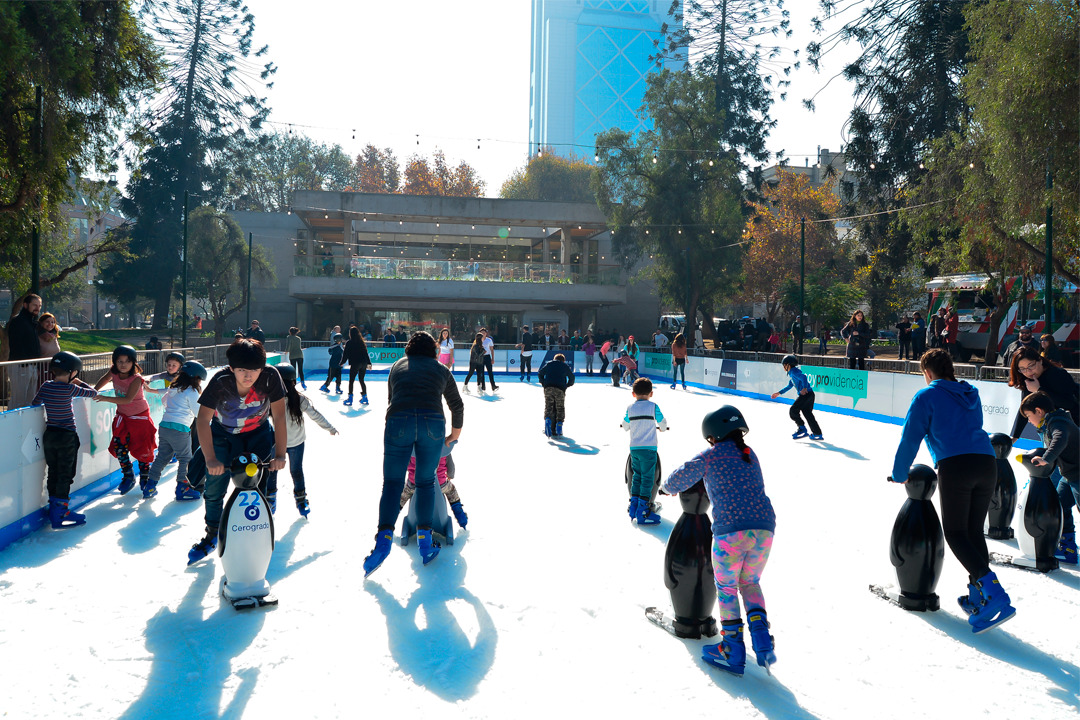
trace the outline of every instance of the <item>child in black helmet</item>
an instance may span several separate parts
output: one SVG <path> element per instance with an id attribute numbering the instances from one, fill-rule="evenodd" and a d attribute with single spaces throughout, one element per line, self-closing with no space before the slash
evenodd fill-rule
<path id="1" fill-rule="evenodd" d="M 790 416 L 797 426 L 797 431 L 792 435 L 793 439 L 799 439 L 808 435 L 806 427 L 802 421 L 800 415 L 805 416 L 806 422 L 810 427 L 809 439 L 814 440 L 822 440 L 823 436 L 820 428 L 813 413 L 813 408 L 815 401 L 815 394 L 806 376 L 798 366 L 798 359 L 793 355 L 786 355 L 781 362 L 789 377 L 789 384 L 779 391 L 772 394 L 770 398 L 775 399 L 788 390 L 794 387 L 798 395 L 789 412 Z"/>
<path id="2" fill-rule="evenodd" d="M 743 622 L 740 615 L 739 597 L 740 591 L 747 611 L 746 618 L 758 664 L 766 668 L 776 662 L 773 639 L 769 632 L 764 600 L 759 583 L 771 549 L 775 527 L 775 514 L 770 500 L 765 493 L 760 464 L 757 457 L 743 440 L 748 427 L 740 411 L 732 406 L 725 406 L 705 416 L 702 425 L 702 434 L 711 447 L 676 469 L 663 483 L 661 490 L 669 495 L 679 493 L 702 481 L 711 504 L 713 542 L 712 557 L 723 632 L 723 642 L 703 647 L 703 657 L 707 662 L 737 675 L 743 675 L 745 667 L 745 647 L 742 637 Z"/>
<path id="3" fill-rule="evenodd" d="M 85 516 L 68 510 L 70 487 L 76 472 L 78 450 L 80 446 L 71 400 L 76 397 L 94 398 L 98 392 L 77 377 L 82 367 L 81 359 L 73 353 L 62 351 L 51 358 L 50 369 L 53 379 L 43 383 L 32 401 L 33 406 L 45 405 L 46 425 L 42 440 L 43 449 L 48 471 L 46 482 L 49 498 L 49 518 L 52 528 L 59 529 L 85 524 Z"/>

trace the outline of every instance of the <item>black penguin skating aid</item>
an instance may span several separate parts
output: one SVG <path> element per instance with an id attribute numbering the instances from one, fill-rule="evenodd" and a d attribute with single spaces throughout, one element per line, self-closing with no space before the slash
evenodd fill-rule
<path id="1" fill-rule="evenodd" d="M 711 522 L 708 515 L 709 501 L 702 480 L 692 487 L 678 495 L 683 511 L 670 534 L 665 551 L 664 581 L 670 593 L 675 616 L 670 616 L 658 607 L 647 607 L 645 612 L 648 619 L 677 637 L 690 638 L 713 637 L 719 632 L 712 613 L 716 603 L 716 590 L 711 556 L 712 540 Z"/>
<path id="2" fill-rule="evenodd" d="M 1055 468 L 1054 464 L 1039 466 L 1032 463 L 1032 459 L 1043 454 L 1046 449 L 1041 448 L 1015 456 L 1016 460 L 1021 463 L 1030 475 L 1028 483 L 1018 496 L 1016 511 L 1016 539 L 1022 555 L 1012 556 L 994 552 L 990 552 L 990 561 L 996 564 L 1009 565 L 1039 572 L 1048 572 L 1058 569 L 1059 565 L 1055 555 L 1061 535 L 1063 520 L 1062 508 L 1054 484 L 1050 478 Z"/>
<path id="3" fill-rule="evenodd" d="M 882 585 L 870 585 L 871 592 L 910 611 L 937 611 L 940 607 L 940 602 L 935 590 L 943 568 L 945 548 L 944 536 L 941 523 L 931 499 L 937 487 L 937 477 L 933 469 L 923 465 L 914 465 L 910 469 L 905 487 L 908 497 L 898 513 L 890 539 L 890 561 L 895 568 L 899 587 Z"/>

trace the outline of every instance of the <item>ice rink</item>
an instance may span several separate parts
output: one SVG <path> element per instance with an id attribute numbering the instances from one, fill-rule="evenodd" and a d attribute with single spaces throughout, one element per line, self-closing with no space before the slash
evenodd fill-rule
<path id="1" fill-rule="evenodd" d="M 365 582 L 360 564 L 373 545 L 381 480 L 386 383 L 369 381 L 370 405 L 348 408 L 310 383 L 308 396 L 342 433 L 334 438 L 308 420 L 305 468 L 312 515 L 304 521 L 291 503 L 291 480 L 282 472 L 276 521 L 278 540 L 268 575 L 280 605 L 241 613 L 219 598 L 220 566 L 217 554 L 187 569 L 186 552 L 203 533 L 203 503 L 174 503 L 171 468 L 156 499 L 113 493 L 86 506 L 87 526 L 64 531 L 42 530 L 0 552 L 1 657 L 0 718 L 486 718 L 610 717 L 725 718 L 1076 718 L 1079 711 L 1080 575 L 1074 567 L 1047 574 L 995 567 L 1018 612 L 1013 620 L 984 635 L 974 636 L 954 598 L 965 591 L 966 575 L 949 552 L 938 588 L 942 610 L 910 614 L 868 593 L 867 584 L 896 582 L 887 552 L 893 521 L 906 496 L 902 487 L 886 484 L 901 427 L 820 411 L 824 442 L 792 441 L 788 405 L 659 385 L 654 396 L 672 427 L 659 438 L 664 474 L 706 447 L 699 432 L 702 415 L 725 403 L 737 404 L 751 424 L 747 442 L 759 455 L 777 518 L 776 542 L 762 581 L 778 658 L 771 678 L 751 660 L 742 679 L 730 676 L 700 661 L 701 641 L 675 639 L 644 620 L 644 607 L 671 605 L 662 577 L 664 543 L 679 514 L 677 499 L 664 498 L 663 525 L 642 529 L 628 522 L 623 474 L 629 440 L 618 424 L 631 397 L 628 389 L 583 380 L 568 391 L 565 437 L 557 442 L 542 435 L 542 390 L 505 376 L 497 393 L 465 395 L 465 426 L 453 458 L 469 527 L 426 568 L 412 545 L 396 545 L 384 565 Z M 992 550 L 1016 553 L 1015 542 L 988 541 Z"/>

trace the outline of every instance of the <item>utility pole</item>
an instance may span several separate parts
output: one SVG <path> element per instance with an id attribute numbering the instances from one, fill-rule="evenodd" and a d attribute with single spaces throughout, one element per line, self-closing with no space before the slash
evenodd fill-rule
<path id="1" fill-rule="evenodd" d="M 1045 333 L 1052 333 L 1053 309 L 1053 299 L 1052 280 L 1053 276 L 1052 253 L 1053 240 L 1052 223 L 1052 200 L 1049 194 L 1053 187 L 1052 169 L 1051 164 L 1052 158 L 1048 156 L 1046 174 L 1047 203 L 1046 208 L 1045 235 L 1045 279 L 1044 302 L 1046 321 Z"/>
<path id="2" fill-rule="evenodd" d="M 188 236 L 189 192 L 185 189 L 184 199 L 183 240 L 183 262 L 182 285 L 182 308 L 181 331 L 181 347 L 187 347 L 187 324 L 188 320 L 187 311 L 188 287 Z"/>
<path id="3" fill-rule="evenodd" d="M 251 302 L 252 298 L 251 293 L 252 254 L 253 244 L 253 233 L 249 231 L 249 249 L 248 258 L 246 307 L 247 305 L 247 326 L 250 326 L 251 322 Z"/>
<path id="4" fill-rule="evenodd" d="M 805 274 L 805 216 L 801 220 L 800 261 L 800 289 L 799 312 L 798 324 L 799 330 L 799 337 L 797 338 L 799 355 L 803 354 L 803 338 L 805 334 L 804 319 Z"/>
<path id="5" fill-rule="evenodd" d="M 31 248 L 32 254 L 31 286 L 30 292 L 36 294 L 40 293 L 40 195 L 35 195 L 33 206 L 34 215 L 32 229 Z M 34 118 L 31 130 L 32 147 L 37 160 L 40 161 L 43 149 L 43 91 L 40 84 L 36 88 L 36 98 L 34 108 Z"/>

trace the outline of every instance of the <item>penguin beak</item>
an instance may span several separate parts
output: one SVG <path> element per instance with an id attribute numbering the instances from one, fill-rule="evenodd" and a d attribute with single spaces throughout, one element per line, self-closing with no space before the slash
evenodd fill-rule
<path id="1" fill-rule="evenodd" d="M 245 467 L 245 472 L 248 477 L 255 477 L 258 471 L 258 467 L 255 463 L 250 463 Z"/>

